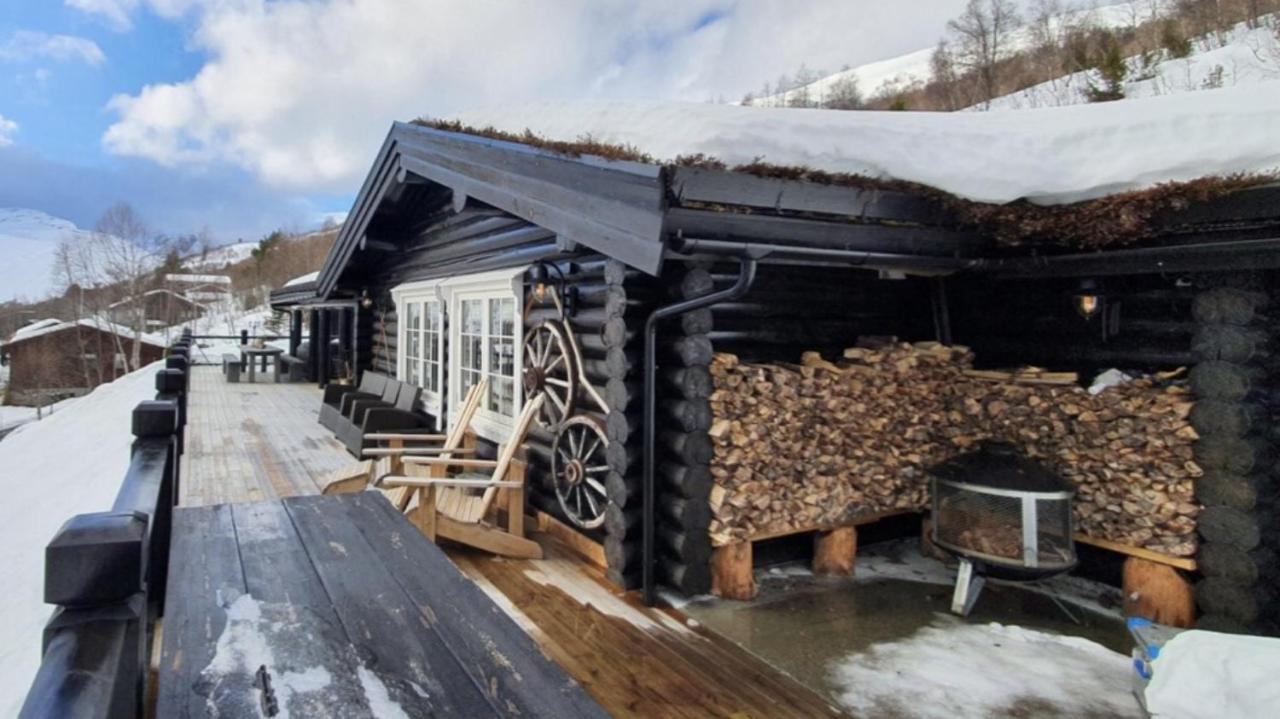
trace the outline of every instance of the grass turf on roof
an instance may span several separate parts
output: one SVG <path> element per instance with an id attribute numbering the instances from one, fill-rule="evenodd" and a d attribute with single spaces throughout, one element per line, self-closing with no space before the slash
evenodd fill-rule
<path id="1" fill-rule="evenodd" d="M 926 185 L 907 181 L 878 178 L 849 173 L 835 173 L 802 166 L 775 165 L 761 160 L 734 166 L 703 154 L 680 156 L 665 163 L 633 146 L 607 143 L 588 136 L 572 141 L 551 140 L 526 129 L 523 133 L 506 132 L 493 127 L 477 128 L 456 121 L 420 118 L 411 122 L 424 127 L 526 145 L 574 158 L 586 155 L 612 160 L 665 165 L 671 167 L 697 167 L 741 173 L 758 177 L 847 187 L 859 189 L 901 192 L 928 198 L 956 214 L 962 229 L 979 231 L 1006 247 L 1058 247 L 1089 249 L 1123 246 L 1158 237 L 1164 229 L 1154 222 L 1162 215 L 1217 200 L 1239 191 L 1280 181 L 1280 172 L 1250 173 L 1203 177 L 1195 180 L 1163 183 L 1141 190 L 1128 191 L 1066 205 L 1037 205 L 1024 200 L 1001 205 L 971 201 Z"/>

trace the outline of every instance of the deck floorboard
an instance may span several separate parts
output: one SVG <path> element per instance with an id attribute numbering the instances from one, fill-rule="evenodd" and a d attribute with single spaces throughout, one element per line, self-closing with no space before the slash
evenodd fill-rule
<path id="1" fill-rule="evenodd" d="M 547 549 L 547 559 L 536 561 L 501 559 L 455 546 L 445 546 L 448 557 L 554 662 L 612 715 L 619 717 L 819 717 L 842 715 L 829 701 L 731 641 L 691 623 L 678 610 L 645 608 L 634 594 L 618 593 L 595 568 L 575 557 L 548 535 L 534 535 Z M 288 496 L 318 494 L 322 476 L 355 461 L 317 420 L 322 393 L 310 384 L 226 384 L 217 368 L 201 367 L 194 371 L 181 500 L 187 506 L 268 501 Z M 335 618 L 319 621 L 343 623 L 342 611 L 358 611 L 357 602 L 377 603 L 380 595 L 404 593 L 419 607 L 426 593 L 439 590 L 432 582 L 440 568 L 424 565 L 416 568 L 406 548 L 425 540 L 416 535 L 380 540 L 378 512 L 393 512 L 389 505 L 372 510 L 364 502 L 348 506 L 358 531 L 323 539 L 326 528 L 302 521 L 288 502 L 259 507 L 234 507 L 234 519 L 243 547 L 254 547 L 244 557 L 242 570 L 249 586 L 296 603 L 339 600 Z M 378 558 L 390 572 L 360 582 L 319 571 L 313 581 L 324 588 L 324 601 L 308 581 L 303 561 L 316 568 L 345 559 L 330 541 L 371 561 L 370 546 L 393 547 Z M 469 603 L 469 587 L 449 589 L 450 607 Z M 288 506 L 293 528 L 281 534 L 270 529 Z M 445 639 L 462 647 L 469 639 L 464 630 Z M 527 651 L 514 639 L 507 650 L 519 654 Z M 399 644 L 388 631 L 386 641 Z"/>
<path id="2" fill-rule="evenodd" d="M 187 448 L 184 456 L 180 503 L 184 506 L 204 506 L 227 503 L 257 502 L 285 497 L 317 494 L 321 477 L 352 462 L 342 445 L 317 420 L 322 394 L 314 385 L 305 383 L 272 383 L 269 374 L 255 383 L 226 383 L 218 367 L 198 366 L 193 370 L 188 406 Z"/>

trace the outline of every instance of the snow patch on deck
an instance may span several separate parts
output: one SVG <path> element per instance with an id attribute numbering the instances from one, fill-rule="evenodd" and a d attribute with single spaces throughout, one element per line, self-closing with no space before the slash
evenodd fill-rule
<path id="1" fill-rule="evenodd" d="M 969 625 L 941 614 L 937 620 L 905 640 L 872 646 L 868 651 L 853 654 L 832 665 L 832 679 L 843 688 L 838 698 L 842 705 L 858 716 L 909 716 L 921 719 L 978 719 L 994 716 L 1073 716 L 1142 717 L 1130 687 L 1130 659 L 1089 640 L 999 624 Z"/>
<path id="2" fill-rule="evenodd" d="M 261 690 L 256 676 L 261 666 L 267 670 L 278 704 L 277 719 L 328 715 L 338 705 L 349 711 L 368 708 L 368 715 L 382 719 L 408 719 L 408 715 L 381 678 L 363 663 L 354 647 L 332 634 L 324 620 L 303 607 L 261 601 L 230 588 L 218 592 L 219 604 L 226 609 L 226 623 L 217 641 L 214 657 L 200 674 L 209 716 L 261 716 Z M 429 696 L 419 686 L 406 682 L 421 697 Z"/>
<path id="3" fill-rule="evenodd" d="M 559 559 L 546 559 L 523 571 L 529 579 L 541 585 L 555 587 L 581 604 L 592 608 L 604 615 L 621 619 L 646 632 L 669 631 L 684 635 L 692 633 L 691 629 L 673 617 L 659 610 L 644 610 L 633 605 L 615 594 L 598 582 L 582 573 L 579 564 Z"/>

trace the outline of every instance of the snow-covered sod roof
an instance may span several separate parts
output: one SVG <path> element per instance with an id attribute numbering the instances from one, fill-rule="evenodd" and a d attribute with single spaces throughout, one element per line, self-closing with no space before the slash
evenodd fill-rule
<path id="1" fill-rule="evenodd" d="M 701 153 L 733 166 L 758 162 L 919 183 L 977 202 L 1005 203 L 1024 198 L 1039 204 L 1064 204 L 1175 181 L 1280 169 L 1280 144 L 1275 141 L 1274 120 L 1280 116 L 1280 81 L 1261 85 L 1092 105 L 978 113 L 859 112 L 765 108 L 670 102 L 547 103 L 461 113 L 450 118 L 471 127 L 518 133 L 528 130 L 548 140 L 573 141 L 588 137 L 599 142 L 631 146 L 662 161 Z"/>
<path id="2" fill-rule="evenodd" d="M 23 341 L 73 328 L 77 325 L 125 337 L 132 341 L 135 332 L 130 328 L 123 326 L 98 318 L 86 318 L 73 322 L 69 322 L 58 320 L 44 320 L 25 327 L 17 331 L 2 345 L 7 346 Z M 166 346 L 164 339 L 158 336 L 144 333 L 137 337 L 144 343 L 162 347 Z"/>
<path id="3" fill-rule="evenodd" d="M 231 285 L 232 281 L 230 277 L 225 275 L 193 274 L 180 274 L 172 273 L 165 275 L 165 280 L 171 282 L 179 283 L 202 284 Z"/>
<path id="4" fill-rule="evenodd" d="M 318 279 L 320 273 L 317 271 L 293 278 L 284 283 L 283 287 L 289 287 L 314 282 Z"/>

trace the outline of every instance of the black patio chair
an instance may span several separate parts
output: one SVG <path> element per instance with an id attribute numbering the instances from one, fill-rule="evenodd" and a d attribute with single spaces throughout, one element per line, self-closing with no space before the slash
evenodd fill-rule
<path id="1" fill-rule="evenodd" d="M 413 432 L 427 433 L 432 431 L 427 417 L 414 411 L 421 394 L 421 388 L 405 383 L 399 383 L 401 387 L 394 406 L 370 405 L 357 402 L 351 419 L 345 429 L 345 435 L 340 437 L 349 452 L 358 458 L 362 458 L 364 448 L 376 446 L 376 441 L 365 439 L 366 435 L 388 432 L 408 433 Z"/>
<path id="2" fill-rule="evenodd" d="M 365 371 L 358 386 L 330 384 L 325 387 L 324 395 L 319 415 L 319 423 L 335 433 L 339 432 L 344 422 L 346 409 L 357 399 L 366 399 L 371 400 L 380 399 L 390 380 L 386 375 L 374 372 Z"/>

